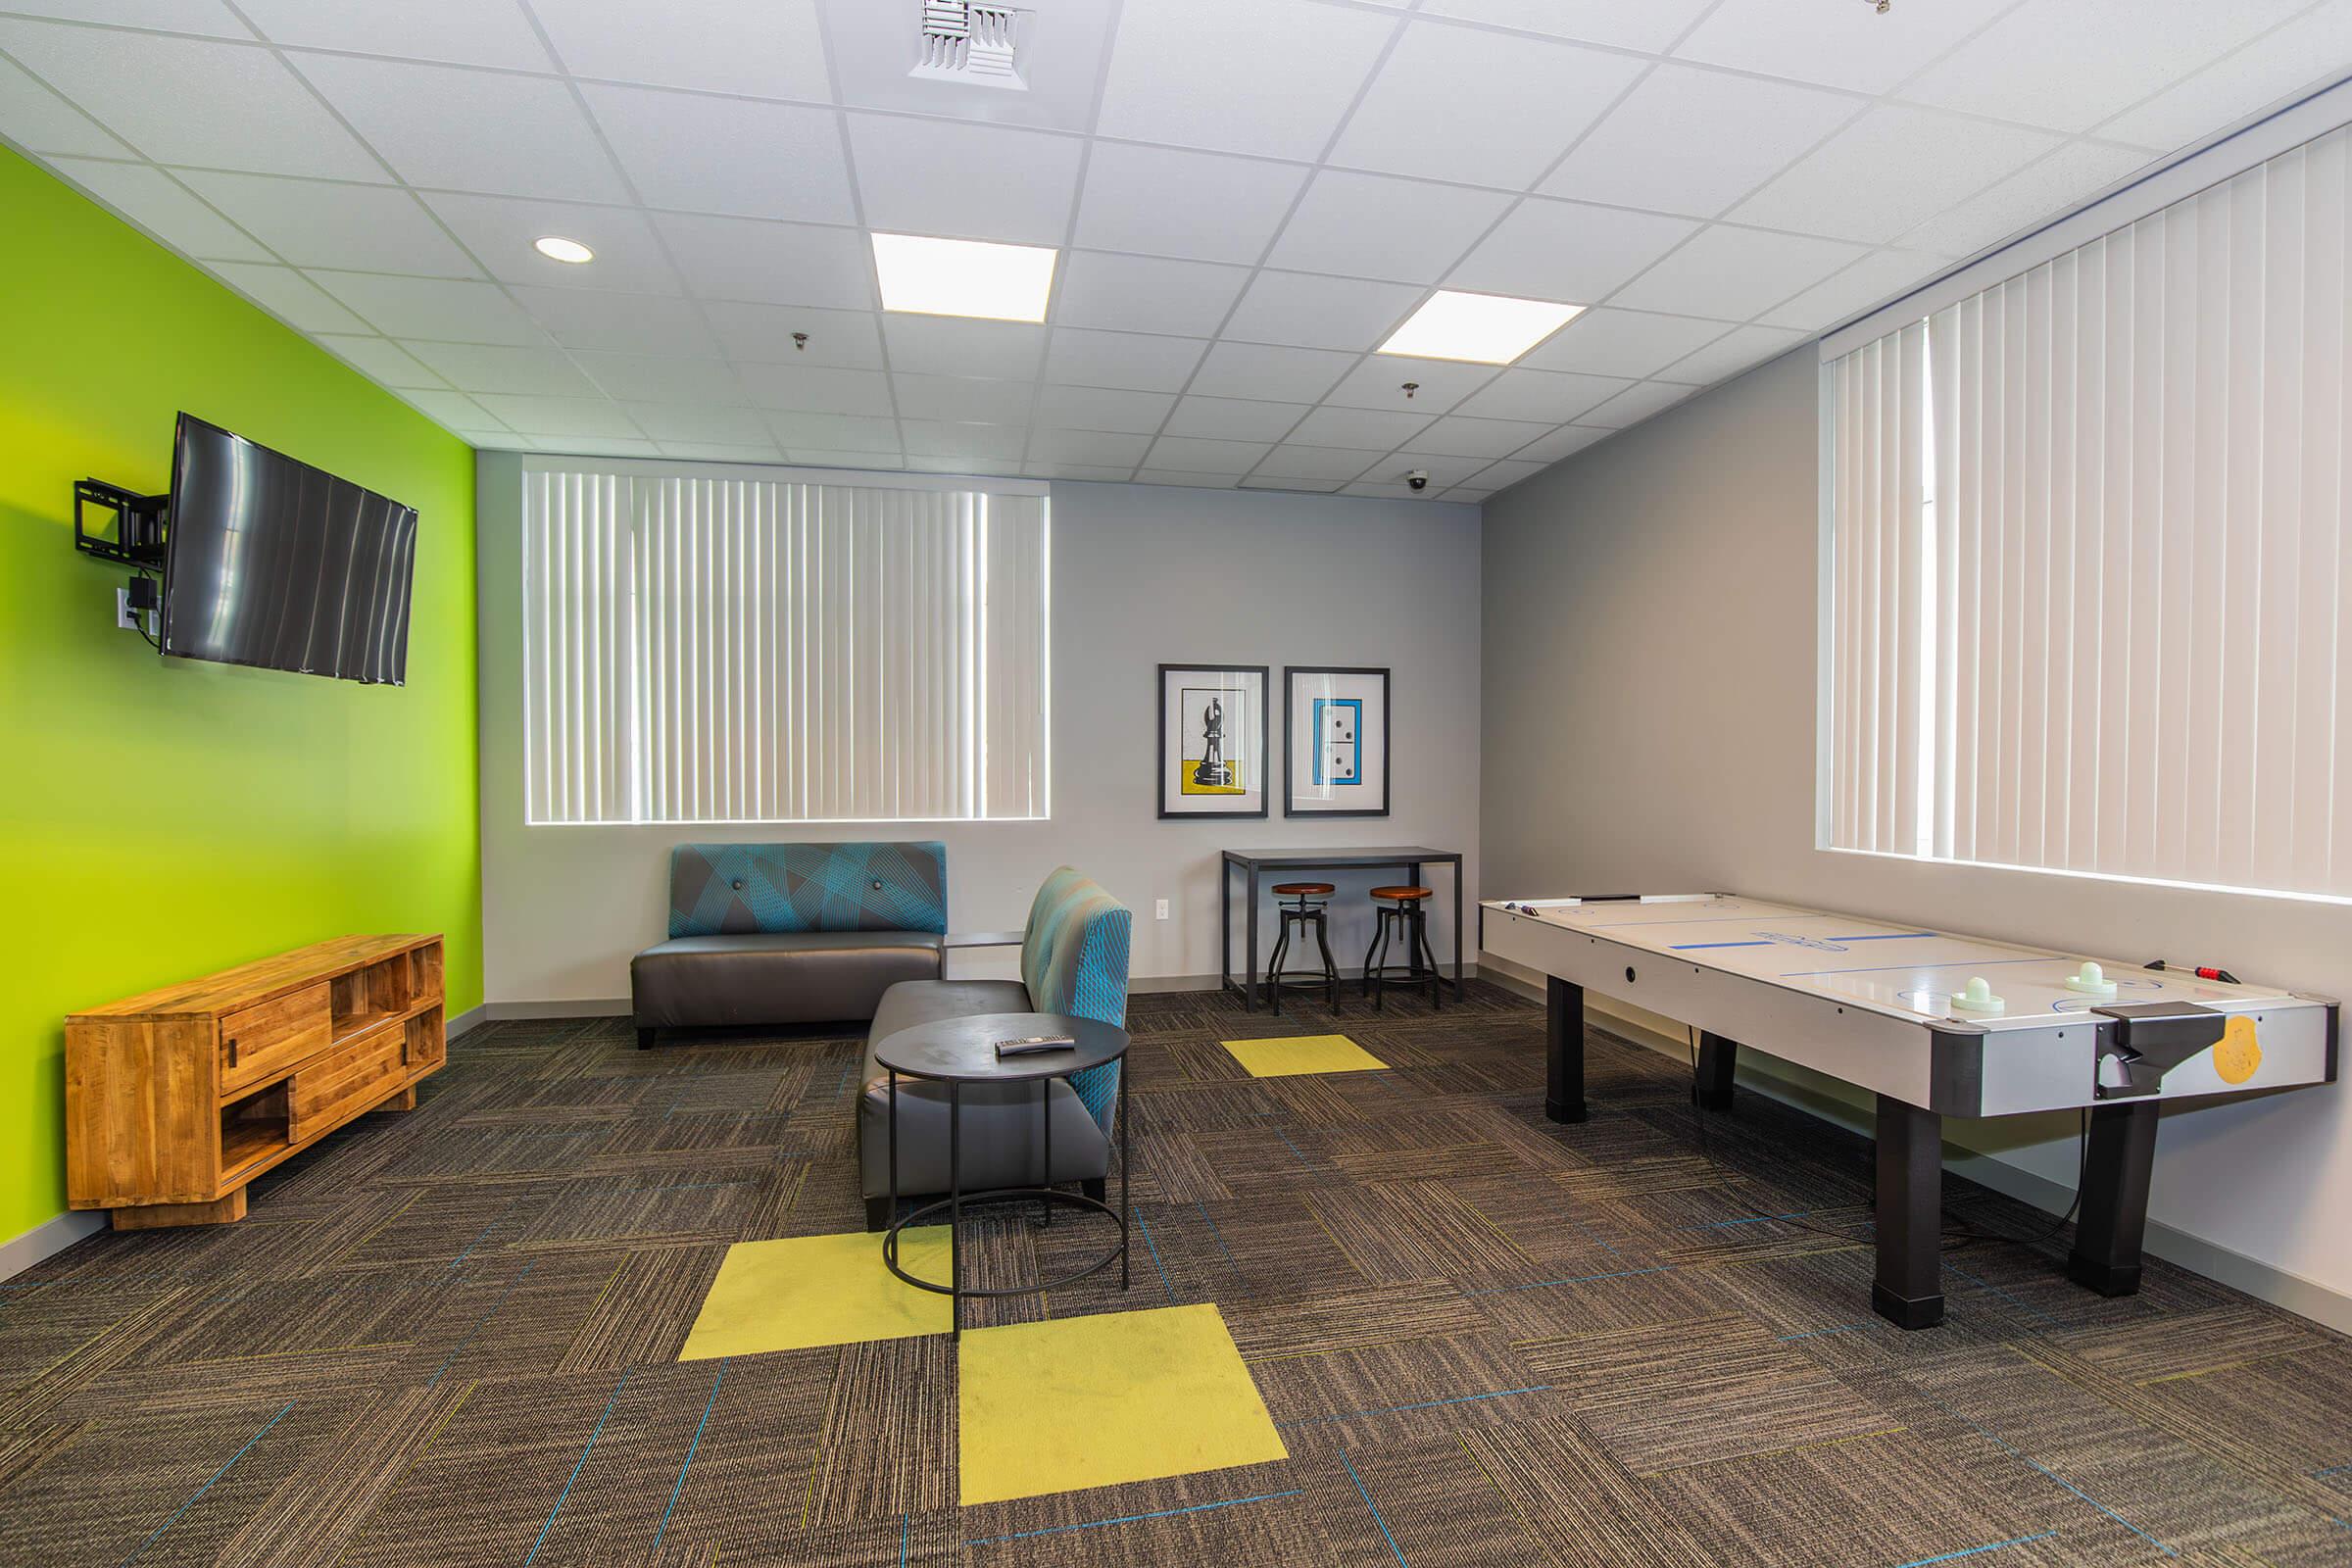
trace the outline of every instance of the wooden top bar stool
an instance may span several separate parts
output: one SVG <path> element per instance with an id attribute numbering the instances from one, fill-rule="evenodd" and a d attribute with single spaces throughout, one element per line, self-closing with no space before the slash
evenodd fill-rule
<path id="1" fill-rule="evenodd" d="M 1376 934 L 1365 959 L 1363 984 L 1378 1010 L 1388 987 L 1428 987 L 1433 1010 L 1441 1006 L 1443 979 L 1427 940 L 1425 906 L 1433 891 L 1423 886 L 1394 885 L 1371 888 L 1370 897 L 1375 901 Z M 1397 965 L 1387 962 L 1392 935 L 1402 937 L 1406 951 L 1406 962 Z"/>
<path id="2" fill-rule="evenodd" d="M 1300 881 L 1277 884 L 1271 889 L 1278 901 L 1279 936 L 1271 956 L 1265 979 L 1266 999 L 1271 1009 L 1279 1016 L 1282 986 L 1323 986 L 1329 1006 L 1337 1014 L 1339 976 L 1328 941 L 1328 899 L 1336 890 L 1333 883 Z M 1322 956 L 1321 973 L 1303 973 L 1285 979 L 1283 968 L 1294 924 L 1298 928 L 1302 940 L 1310 926 Z"/>

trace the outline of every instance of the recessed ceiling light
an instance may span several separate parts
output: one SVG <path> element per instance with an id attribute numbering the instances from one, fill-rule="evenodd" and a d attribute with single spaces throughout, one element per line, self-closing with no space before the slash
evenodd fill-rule
<path id="1" fill-rule="evenodd" d="M 1582 312 L 1582 306 L 1443 290 L 1434 293 L 1379 350 L 1383 354 L 1498 365 L 1511 364 Z"/>
<path id="2" fill-rule="evenodd" d="M 885 311 L 1022 321 L 1044 321 L 1057 254 L 1055 249 L 884 233 L 871 235 L 883 304 Z"/>
<path id="3" fill-rule="evenodd" d="M 534 241 L 534 248 L 545 257 L 560 263 L 578 265 L 589 263 L 594 259 L 594 252 L 586 245 L 575 240 L 560 236 L 545 236 Z"/>

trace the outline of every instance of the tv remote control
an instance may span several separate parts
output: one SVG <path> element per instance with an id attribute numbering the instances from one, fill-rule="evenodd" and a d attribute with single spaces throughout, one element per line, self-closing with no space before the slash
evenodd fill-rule
<path id="1" fill-rule="evenodd" d="M 1040 1036 L 1004 1040 L 995 1043 L 996 1054 L 1001 1058 L 1074 1049 L 1075 1040 L 1068 1036 Z"/>

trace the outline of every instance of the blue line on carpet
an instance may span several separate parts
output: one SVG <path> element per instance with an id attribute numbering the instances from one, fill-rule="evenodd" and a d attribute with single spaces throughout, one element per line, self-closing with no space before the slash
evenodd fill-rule
<path id="1" fill-rule="evenodd" d="M 1341 1457 L 1390 1548 L 1401 1568 L 1410 1568 L 1408 1563 L 1347 1452 L 1343 1446 Z"/>
<path id="2" fill-rule="evenodd" d="M 1714 1228 L 1728 1228 L 1808 1216 L 1818 1211 L 1812 1210 L 1800 1210 L 1765 1215 L 1759 1215 L 1730 1220 L 1690 1225 L 1677 1228 L 1684 1231 Z"/>
<path id="3" fill-rule="evenodd" d="M 502 1212 L 480 1231 L 451 1262 L 449 1267 L 453 1272 L 476 1249 L 485 1238 L 511 1215 L 519 1202 L 518 1199 L 512 1201 Z"/>
<path id="4" fill-rule="evenodd" d="M 1857 1332 L 1870 1328 L 1870 1322 L 1857 1322 L 1823 1329 L 1780 1336 L 1781 1341 L 1792 1341 L 1815 1337 Z"/>
<path id="5" fill-rule="evenodd" d="M 270 1430 L 294 1407 L 295 1400 L 290 1400 L 258 1431 L 161 1525 L 124 1559 L 125 1564 L 134 1561 L 202 1496 Z"/>
<path id="6" fill-rule="evenodd" d="M 1898 1565 L 1897 1568 L 1929 1568 L 1929 1565 L 1942 1563 L 2002 1549 L 2011 1546 L 2054 1538 L 2058 1532 L 2046 1531 L 2039 1533 L 1987 1544 L 1929 1557 L 1917 1559 Z"/>
<path id="7" fill-rule="evenodd" d="M 727 1357 L 721 1356 L 707 1402 L 675 1481 L 653 1544 L 653 1549 L 657 1551 L 665 1534 L 689 1469 L 699 1449 L 699 1445 L 716 1398 L 724 1373 Z"/>
<path id="8" fill-rule="evenodd" d="M 1278 1127 L 1274 1129 L 1277 1135 L 1299 1160 L 1304 1165 L 1311 1169 L 1315 1168 L 1303 1153 L 1282 1129 Z"/>
<path id="9" fill-rule="evenodd" d="M 1672 1271 L 1675 1265 L 1657 1265 L 1651 1267 L 1563 1278 L 1465 1292 L 1466 1296 L 1472 1297 L 1517 1291 L 1556 1287 L 1570 1284 L 1596 1282 Z"/>
<path id="10" fill-rule="evenodd" d="M 1137 1223 L 1142 1230 L 1156 1269 L 1159 1273 L 1171 1303 L 1176 1301 L 1175 1294 L 1148 1223 L 1139 1206 L 1132 1210 Z"/>
<path id="11" fill-rule="evenodd" d="M 2160 1549 L 2168 1556 L 2178 1556 L 2178 1550 L 2138 1527 L 2031 1457 L 1987 1428 L 1938 1400 L 1930 1400 L 2024 1462 L 2096 1509 Z"/>
<path id="12" fill-rule="evenodd" d="M 1067 1525 L 1050 1527 L 996 1537 L 967 1540 L 967 1547 L 986 1545 L 1060 1533 L 1091 1529 L 1195 1513 L 1302 1494 L 1303 1488 L 1283 1491 Z"/>
<path id="13" fill-rule="evenodd" d="M 2033 1306 L 2001 1289 L 1945 1261 L 1941 1266 L 1964 1280 L 2000 1298 L 2022 1311 L 2053 1324 L 2058 1324 L 2060 1320 L 2048 1313 Z"/>
<path id="14" fill-rule="evenodd" d="M 468 1333 L 449 1353 L 428 1382 L 428 1390 L 436 1385 L 456 1356 L 470 1344 L 479 1331 L 503 1306 L 514 1289 L 534 1268 L 536 1259 L 525 1265 L 508 1284 L 498 1300 L 483 1315 Z"/>
<path id="15" fill-rule="evenodd" d="M 910 1528 L 910 1515 L 902 1513 L 902 1540 L 899 1560 L 900 1568 L 906 1568 L 908 1557 L 908 1540 Z"/>
<path id="16" fill-rule="evenodd" d="M 524 1561 L 524 1568 L 534 1561 L 598 1440 L 633 1369 L 624 1368 L 604 1411 L 592 1432 L 572 1471 Z"/>
<path id="17" fill-rule="evenodd" d="M 2352 1471 L 2352 1463 L 2346 1463 L 2318 1470 L 2314 1472 L 2315 1478 L 2322 1478 L 2347 1471 Z"/>
<path id="18" fill-rule="evenodd" d="M 1277 1422 L 1276 1427 L 1287 1427 L 1334 1423 L 1371 1414 L 1394 1413 L 1494 1399 L 1520 1395 L 1552 1391 L 1553 1385 L 1537 1385 L 1391 1406 L 1356 1410 L 1331 1416 Z"/>
<path id="19" fill-rule="evenodd" d="M 854 1058 L 845 1064 L 833 1094 L 838 1097 L 846 1088 L 849 1079 L 858 1062 Z"/>
<path id="20" fill-rule="evenodd" d="M 1228 1263 L 1238 1271 L 1239 1266 L 1214 1220 L 1205 1207 L 1205 1203 L 1196 1200 L 1196 1204 L 1212 1233 Z"/>

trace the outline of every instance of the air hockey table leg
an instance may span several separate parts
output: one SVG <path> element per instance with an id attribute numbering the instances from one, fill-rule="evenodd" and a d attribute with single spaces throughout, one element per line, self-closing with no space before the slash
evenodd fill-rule
<path id="1" fill-rule="evenodd" d="M 1876 1204 L 1877 1265 L 1872 1303 L 1877 1312 L 1904 1329 L 1925 1329 L 1942 1322 L 1945 1302 L 1940 1288 L 1940 1115 L 1884 1095 L 1877 1099 L 1876 1130 L 1877 1191 Z"/>
<path id="2" fill-rule="evenodd" d="M 1700 1032 L 1696 1068 L 1695 1101 L 1701 1107 L 1711 1110 L 1727 1110 L 1731 1108 L 1738 1049 L 1737 1042 L 1709 1032 Z"/>
<path id="3" fill-rule="evenodd" d="M 2067 1272 L 2073 1281 L 2108 1298 L 2135 1294 L 2140 1287 L 2145 1221 L 2159 1119 L 2157 1102 L 2141 1101 L 2128 1103 L 2096 1106 L 2092 1109 L 2085 1159 L 2080 1222 Z"/>
<path id="4" fill-rule="evenodd" d="M 1549 976 L 1546 983 L 1547 1073 L 1545 1112 L 1550 1121 L 1576 1124 L 1587 1119 L 1585 1093 L 1585 1028 L 1583 988 L 1559 977 Z"/>

